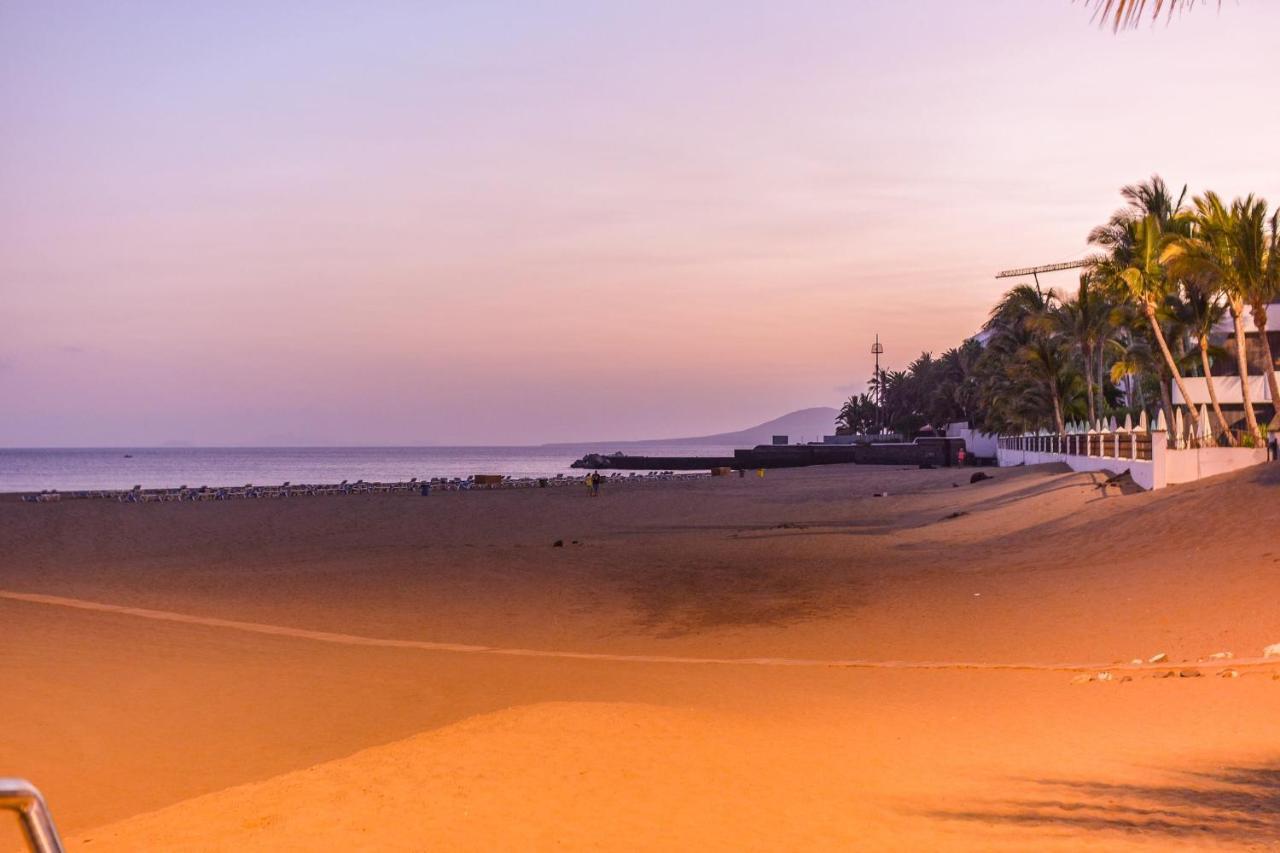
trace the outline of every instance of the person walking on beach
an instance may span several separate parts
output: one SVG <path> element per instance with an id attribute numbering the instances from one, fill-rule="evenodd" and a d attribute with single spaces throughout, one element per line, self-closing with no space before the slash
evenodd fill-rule
<path id="1" fill-rule="evenodd" d="M 596 470 L 591 476 L 590 480 L 591 488 L 591 496 L 594 497 L 599 496 L 601 483 L 601 474 Z"/>

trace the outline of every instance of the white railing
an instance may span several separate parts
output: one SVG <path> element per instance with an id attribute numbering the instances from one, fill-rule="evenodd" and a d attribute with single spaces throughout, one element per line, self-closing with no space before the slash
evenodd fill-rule
<path id="1" fill-rule="evenodd" d="M 1207 414 L 1202 407 L 1196 422 L 1183 418 L 1181 409 L 1175 409 L 1174 430 L 1168 430 L 1161 415 L 1149 428 L 1144 415 L 1136 427 L 1127 416 L 1123 426 L 1113 420 L 1088 424 L 1071 423 L 1062 433 L 1044 431 L 998 438 L 997 463 L 1003 467 L 1063 462 L 1076 471 L 1128 472 L 1135 483 L 1147 491 L 1235 470 L 1268 461 L 1266 448 L 1218 446 L 1210 431 Z"/>

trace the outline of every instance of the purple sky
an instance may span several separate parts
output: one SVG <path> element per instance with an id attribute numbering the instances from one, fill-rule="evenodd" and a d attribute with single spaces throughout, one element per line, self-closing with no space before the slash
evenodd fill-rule
<path id="1" fill-rule="evenodd" d="M 349 2 L 4 2 L 0 18 L 0 446 L 309 443 L 510 443 L 681 435 L 736 429 L 806 405 L 836 405 L 870 375 L 870 340 L 879 331 L 889 368 L 954 345 L 977 328 L 1001 287 L 997 269 L 1077 258 L 1087 231 L 1118 204 L 1117 188 L 1158 171 L 1172 183 L 1280 198 L 1280 111 L 1274 108 L 1280 3 L 1246 0 L 1114 37 L 1069 0 L 640 3 Z"/>

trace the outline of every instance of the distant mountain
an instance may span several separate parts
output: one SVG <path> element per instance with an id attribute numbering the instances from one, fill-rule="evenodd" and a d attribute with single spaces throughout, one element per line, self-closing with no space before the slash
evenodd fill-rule
<path id="1" fill-rule="evenodd" d="M 792 412 L 770 421 L 742 430 L 705 436 L 626 441 L 572 442 L 543 445 L 549 447 L 596 445 L 607 445 L 611 448 L 634 447 L 679 444 L 697 444 L 746 447 L 771 443 L 773 435 L 786 435 L 791 442 L 821 440 L 822 436 L 834 433 L 837 410 L 830 407 L 813 407 Z"/>

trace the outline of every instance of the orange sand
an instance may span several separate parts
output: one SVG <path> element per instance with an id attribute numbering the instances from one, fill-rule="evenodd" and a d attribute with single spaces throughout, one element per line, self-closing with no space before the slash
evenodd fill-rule
<path id="1" fill-rule="evenodd" d="M 24 775 L 43 787 L 71 849 L 819 849 L 1187 849 L 1267 847 L 1280 835 L 1280 661 L 1239 667 L 1240 678 L 1217 677 L 1232 662 L 1194 663 L 1219 650 L 1252 659 L 1280 638 L 1280 465 L 1152 494 L 1101 494 L 1094 477 L 1045 468 L 995 471 L 996 480 L 973 485 L 960 472 L 841 467 L 772 473 L 756 478 L 610 487 L 599 501 L 561 490 L 194 504 L 0 503 L 0 590 L 167 613 L 107 611 L 0 594 L 0 675 L 7 732 L 0 740 L 0 774 Z M 1116 681 L 1072 684 L 1077 663 L 1113 668 Z M 953 663 L 936 669 L 828 666 L 833 661 Z M 1111 667 L 1166 651 L 1170 667 Z M 1202 678 L 1156 678 L 1194 666 Z M 1027 669 L 973 669 L 972 664 L 1021 664 Z M 440 651 L 432 642 L 480 648 Z"/>

